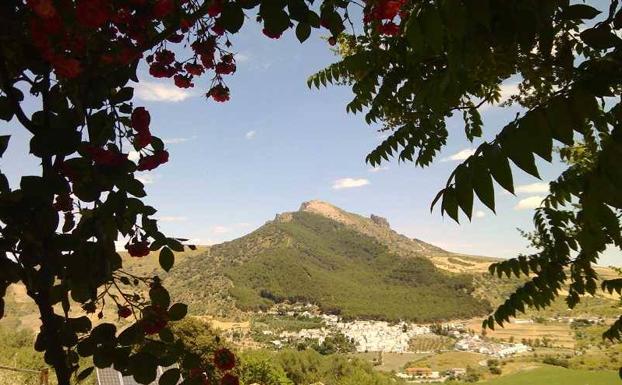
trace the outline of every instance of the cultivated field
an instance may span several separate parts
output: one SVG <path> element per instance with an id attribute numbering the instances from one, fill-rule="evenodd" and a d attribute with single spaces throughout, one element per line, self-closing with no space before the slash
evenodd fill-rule
<path id="1" fill-rule="evenodd" d="M 409 363 L 409 366 L 424 367 L 428 367 L 436 371 L 442 371 L 458 367 L 464 368 L 468 366 L 477 367 L 481 361 L 488 359 L 491 357 L 478 353 L 453 351 L 451 352 L 446 352 L 429 356 Z"/>
<path id="2" fill-rule="evenodd" d="M 545 338 L 549 340 L 554 347 L 575 348 L 574 332 L 570 328 L 568 324 L 562 323 L 538 324 L 540 323 L 523 324 L 507 323 L 503 328 L 497 327 L 494 331 L 486 330 L 486 336 L 506 341 L 513 337 L 514 341 L 518 343 L 524 339 L 533 341 L 537 339 L 543 340 Z M 477 332 L 481 332 L 481 320 L 473 320 L 468 323 L 467 327 Z"/>
<path id="3" fill-rule="evenodd" d="M 388 372 L 393 371 L 400 371 L 407 363 L 427 357 L 430 354 L 420 353 L 382 353 L 382 364 L 374 367 L 376 370 Z M 380 356 L 378 352 L 370 352 L 368 353 L 353 353 L 352 356 L 371 362 L 377 361 Z"/>

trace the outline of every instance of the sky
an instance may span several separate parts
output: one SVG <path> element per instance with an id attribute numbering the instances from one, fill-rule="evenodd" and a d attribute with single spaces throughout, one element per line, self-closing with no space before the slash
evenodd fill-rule
<path id="1" fill-rule="evenodd" d="M 197 82 L 195 88 L 188 90 L 177 89 L 171 82 L 150 78 L 144 66 L 139 69 L 140 84 L 136 85 L 134 106 L 145 106 L 152 115 L 152 132 L 163 139 L 171 156 L 168 163 L 147 174 L 139 174 L 149 194 L 145 201 L 157 208 L 160 226 L 167 235 L 187 238 L 198 244 L 213 244 L 233 239 L 252 231 L 281 212 L 297 210 L 302 202 L 314 199 L 324 200 L 346 210 L 367 216 L 373 213 L 387 218 L 394 230 L 407 236 L 417 238 L 454 252 L 508 258 L 530 250 L 516 228 L 531 230 L 533 210 L 547 193 L 549 180 L 555 179 L 563 168 L 557 160 L 550 164 L 540 160 L 541 181 L 515 168 L 516 197 L 497 188 L 497 215 L 477 201 L 472 222 L 463 216 L 460 224 L 441 216 L 438 208 L 431 214 L 430 203 L 451 172 L 481 141 L 470 143 L 465 139 L 461 116 L 448 119 L 449 141 L 433 166 L 423 169 L 393 160 L 373 169 L 365 162 L 365 157 L 384 137 L 376 131 L 380 126 L 368 126 L 361 115 L 347 114 L 344 108 L 353 96 L 349 88 L 336 86 L 310 90 L 306 84 L 307 77 L 338 59 L 320 34 L 314 33 L 305 44 L 300 44 L 291 29 L 280 40 L 267 39 L 252 19 L 232 40 L 238 71 L 227 79 L 232 99 L 226 103 L 217 103 L 204 97 L 209 79 Z M 26 155 L 29 137 L 14 121 L 0 125 L 0 131 L 13 135 L 8 150 L 0 161 L 0 166 L 15 189 L 21 176 L 38 173 L 35 158 Z M 484 140 L 492 138 L 519 109 L 488 106 L 482 110 L 484 122 Z M 599 264 L 620 264 L 620 251 L 609 250 Z M 503 88 L 504 95 L 511 93 L 517 85 L 508 81 Z"/>

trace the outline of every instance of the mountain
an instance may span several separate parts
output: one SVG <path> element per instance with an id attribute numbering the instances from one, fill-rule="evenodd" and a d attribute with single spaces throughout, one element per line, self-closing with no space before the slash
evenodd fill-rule
<path id="1" fill-rule="evenodd" d="M 394 320 L 405 319 L 422 322 L 470 317 L 484 314 L 491 309 L 489 302 L 477 296 L 474 275 L 466 271 L 481 271 L 491 261 L 453 254 L 430 244 L 401 235 L 392 230 L 384 218 L 374 215 L 369 218 L 346 212 L 325 202 L 311 201 L 302 204 L 300 210 L 281 214 L 248 235 L 232 241 L 209 247 L 204 253 L 186 257 L 175 266 L 165 280 L 174 297 L 189 304 L 195 313 L 225 313 L 229 315 L 237 309 L 246 310 L 266 309 L 275 303 L 288 300 L 314 303 L 325 311 L 351 317 Z"/>

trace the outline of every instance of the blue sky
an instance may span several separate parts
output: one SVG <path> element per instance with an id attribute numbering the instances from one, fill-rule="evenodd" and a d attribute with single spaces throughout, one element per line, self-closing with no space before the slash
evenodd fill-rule
<path id="1" fill-rule="evenodd" d="M 236 238 L 255 229 L 280 212 L 297 210 L 301 202 L 313 199 L 325 200 L 344 209 L 364 215 L 375 214 L 386 217 L 396 231 L 438 245 L 451 251 L 488 256 L 511 257 L 525 251 L 526 242 L 516 230 L 517 226 L 530 231 L 534 204 L 546 195 L 546 182 L 557 176 L 562 168 L 558 163 L 540 162 L 543 179 L 539 180 L 519 171 L 515 173 L 517 196 L 497 191 L 497 216 L 480 204 L 476 204 L 477 212 L 471 223 L 464 217 L 460 225 L 429 210 L 430 203 L 458 162 L 459 156 L 480 143 L 471 144 L 465 139 L 460 117 L 450 119 L 448 125 L 451 134 L 448 145 L 433 166 L 426 169 L 416 168 L 411 164 L 392 161 L 373 171 L 364 161 L 366 154 L 382 140 L 375 127 L 366 126 L 361 115 L 347 115 L 344 108 L 352 96 L 348 87 L 331 87 L 313 91 L 306 87 L 306 77 L 338 59 L 317 33 L 301 46 L 291 30 L 279 40 L 266 39 L 252 20 L 232 40 L 237 57 L 238 71 L 227 80 L 233 97 L 225 104 L 206 100 L 202 95 L 207 89 L 206 79 L 188 92 L 176 88 L 168 82 L 155 81 L 141 68 L 141 84 L 137 86 L 135 105 L 147 107 L 152 116 L 152 131 L 165 140 L 171 156 L 169 163 L 142 177 L 146 183 L 148 202 L 158 208 L 161 227 L 167 234 L 193 239 L 198 243 L 215 243 Z M 13 186 L 17 185 L 20 175 L 37 173 L 35 159 L 24 155 L 30 138 L 12 121 L 7 128 L 13 136 L 8 150 L 0 164 Z M 490 107 L 483 110 L 485 139 L 493 136 L 517 110 Z M 620 254 L 611 250 L 600 263 L 612 265 Z M 508 84 L 505 90 L 510 92 L 514 85 Z"/>

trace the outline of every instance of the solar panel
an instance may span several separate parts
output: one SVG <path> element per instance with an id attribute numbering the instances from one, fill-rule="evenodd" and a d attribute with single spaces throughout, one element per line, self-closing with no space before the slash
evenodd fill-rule
<path id="1" fill-rule="evenodd" d="M 142 385 L 135 381 L 132 376 L 122 376 L 120 372 L 116 371 L 112 366 L 107 368 L 100 369 L 98 368 L 96 369 L 97 381 L 97 385 Z M 149 385 L 157 385 L 160 378 L 164 372 L 171 368 L 176 368 L 178 365 L 173 365 L 166 367 L 158 367 L 155 381 Z M 179 384 L 182 380 L 181 376 L 177 383 Z"/>
<path id="2" fill-rule="evenodd" d="M 97 385 L 123 385 L 121 376 L 119 372 L 110 367 L 101 369 L 96 367 Z"/>

